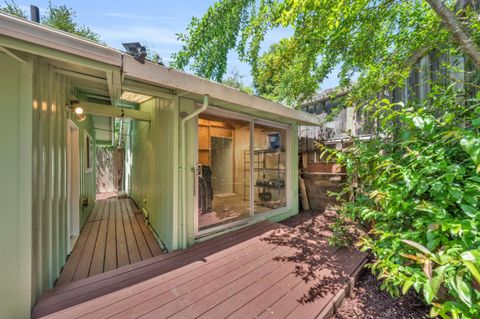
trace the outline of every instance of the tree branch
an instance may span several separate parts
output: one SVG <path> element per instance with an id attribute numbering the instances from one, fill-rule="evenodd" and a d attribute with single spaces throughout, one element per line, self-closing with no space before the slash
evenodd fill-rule
<path id="1" fill-rule="evenodd" d="M 444 4 L 442 0 L 426 0 L 439 17 L 441 18 L 444 25 L 448 31 L 452 34 L 454 39 L 457 43 L 462 49 L 471 59 L 476 66 L 480 68 L 480 48 L 474 41 L 467 33 L 463 28 L 461 24 L 453 12 Z"/>

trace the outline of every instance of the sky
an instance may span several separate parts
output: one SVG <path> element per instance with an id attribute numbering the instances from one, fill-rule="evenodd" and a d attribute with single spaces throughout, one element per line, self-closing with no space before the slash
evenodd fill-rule
<path id="1" fill-rule="evenodd" d="M 122 42 L 139 42 L 146 45 L 160 54 L 164 62 L 168 65 L 172 53 L 179 51 L 183 45 L 177 39 L 176 33 L 184 33 L 192 17 L 201 17 L 216 0 L 161 0 L 153 1 L 149 0 L 125 1 L 121 0 L 115 1 L 93 1 L 89 0 L 81 1 L 59 0 L 51 0 L 54 5 L 66 5 L 76 11 L 76 23 L 87 26 L 100 35 L 101 40 L 112 47 L 123 50 Z M 234 70 L 243 76 L 243 82 L 247 85 L 251 85 L 250 67 L 245 63 L 241 62 L 233 51 L 228 57 L 228 68 L 230 75 Z M 261 50 L 267 50 L 270 45 L 289 35 L 289 30 L 275 30 L 268 34 Z M 48 0 L 15 0 L 29 15 L 30 13 L 30 4 L 40 7 L 41 14 L 48 6 Z M 336 76 L 331 76 L 322 83 L 322 90 L 339 85 Z"/>

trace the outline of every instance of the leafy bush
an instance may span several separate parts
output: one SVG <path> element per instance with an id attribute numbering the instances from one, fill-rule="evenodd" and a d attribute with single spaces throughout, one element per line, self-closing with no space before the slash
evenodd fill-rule
<path id="1" fill-rule="evenodd" d="M 368 230 L 368 236 L 363 236 L 360 243 L 363 250 L 369 250 L 376 257 L 370 268 L 383 282 L 382 287 L 393 295 L 405 293 L 411 288 L 421 294 L 426 302 L 432 306 L 431 315 L 446 318 L 480 318 L 480 234 L 479 230 L 480 208 L 480 99 L 464 100 L 451 88 L 442 91 L 434 92 L 428 102 L 409 105 L 393 104 L 385 100 L 369 104 L 365 109 L 376 121 L 379 133 L 369 141 L 354 141 L 353 146 L 344 151 L 333 154 L 337 161 L 346 166 L 350 182 L 359 179 L 354 200 L 343 204 L 341 215 L 357 221 Z"/>

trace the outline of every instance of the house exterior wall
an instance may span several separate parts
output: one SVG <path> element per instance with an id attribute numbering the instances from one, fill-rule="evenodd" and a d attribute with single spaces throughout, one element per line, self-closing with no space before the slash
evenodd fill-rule
<path id="1" fill-rule="evenodd" d="M 177 233 L 174 226 L 177 216 L 178 194 L 177 190 L 178 178 L 178 160 L 177 156 L 178 138 L 178 104 L 164 99 L 156 98 L 141 104 L 139 110 L 152 113 L 152 121 L 148 123 L 139 121 L 133 121 L 130 137 L 131 159 L 130 175 L 131 179 L 131 185 L 130 194 L 140 208 L 147 210 L 150 225 L 158 237 L 169 250 L 177 249 Z"/>
<path id="2" fill-rule="evenodd" d="M 94 138 L 93 124 L 90 115 L 82 122 L 77 122 L 71 112 L 67 112 L 65 105 L 69 103 L 71 91 L 70 85 L 65 77 L 54 72 L 52 67 L 44 59 L 36 57 L 34 61 L 33 74 L 33 93 L 32 124 L 33 130 L 32 153 L 32 181 L 34 190 L 32 196 L 32 280 L 33 298 L 35 299 L 45 290 L 53 287 L 55 281 L 58 277 L 68 255 L 68 249 L 67 184 L 67 161 L 66 146 L 67 118 L 73 120 L 79 128 L 80 158 L 80 196 L 88 198 L 89 206 L 80 208 L 80 226 L 83 226 L 94 204 L 95 198 L 95 166 L 90 172 L 86 171 L 86 156 L 85 133 L 90 134 Z"/>
<path id="3" fill-rule="evenodd" d="M 32 243 L 31 230 L 32 221 L 31 220 L 32 168 L 31 164 L 32 128 L 29 124 L 32 120 L 32 61 L 28 58 L 26 63 L 21 63 L 0 52 L 0 108 L 1 112 L 0 121 L 0 129 L 2 149 L 0 153 L 0 210 L 2 217 L 0 224 L 0 250 L 2 254 L 2 261 L 0 275 L 0 318 L 29 318 L 32 303 L 31 297 L 31 247 Z"/>
<path id="4" fill-rule="evenodd" d="M 185 127 L 185 147 L 182 146 L 181 114 L 191 114 L 196 108 L 195 101 L 175 96 L 173 100 L 166 100 L 158 98 L 150 100 L 141 104 L 139 109 L 151 113 L 153 117 L 150 123 L 138 121 L 133 121 L 127 153 L 128 161 L 126 170 L 131 178 L 129 193 L 141 210 L 145 209 L 148 213 L 149 221 L 153 230 L 169 251 L 189 247 L 197 240 L 195 236 L 195 178 L 194 173 L 196 153 L 197 123 L 197 117 L 187 121 Z M 263 215 L 258 218 L 278 221 L 298 213 L 298 138 L 298 126 L 290 125 L 288 161 L 290 166 L 290 191 L 288 195 L 288 207 L 277 209 L 274 214 Z M 186 182 L 185 192 L 186 196 L 185 208 L 183 206 L 181 180 L 185 172 Z M 186 153 L 186 168 L 181 167 L 182 148 Z M 182 240 L 184 232 L 186 241 Z"/>

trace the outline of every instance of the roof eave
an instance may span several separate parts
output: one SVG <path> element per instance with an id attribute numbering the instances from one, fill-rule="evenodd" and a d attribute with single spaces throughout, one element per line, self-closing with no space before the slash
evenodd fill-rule
<path id="1" fill-rule="evenodd" d="M 132 57 L 117 50 L 70 34 L 23 19 L 0 13 L 0 35 L 5 36 L 52 49 L 116 67 L 122 68 L 126 77 L 160 86 L 191 92 L 197 94 L 207 94 L 213 98 L 255 110 L 274 114 L 295 123 L 305 125 L 320 125 L 320 121 L 316 116 L 284 106 L 284 105 L 242 92 L 234 88 L 171 68 L 148 62 L 142 65 Z"/>

